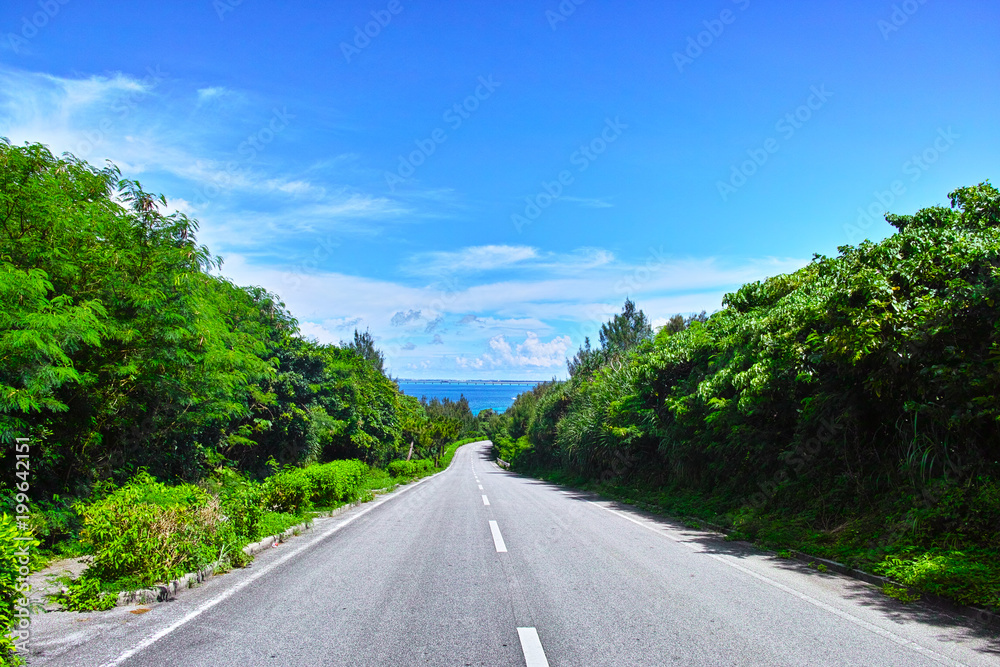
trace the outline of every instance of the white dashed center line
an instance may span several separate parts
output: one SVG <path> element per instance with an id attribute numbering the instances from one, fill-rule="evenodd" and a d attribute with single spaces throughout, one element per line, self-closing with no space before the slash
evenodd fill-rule
<path id="1" fill-rule="evenodd" d="M 487 495 L 482 495 L 483 504 L 486 506 L 489 506 L 490 504 Z"/>
<path id="2" fill-rule="evenodd" d="M 539 638 L 536 628 L 532 627 L 519 627 L 517 630 L 527 667 L 548 667 L 549 665 Z"/>
<path id="3" fill-rule="evenodd" d="M 496 550 L 499 553 L 506 553 L 507 551 L 504 541 L 497 523 L 495 520 L 490 520 L 489 523 L 490 527 Z"/>

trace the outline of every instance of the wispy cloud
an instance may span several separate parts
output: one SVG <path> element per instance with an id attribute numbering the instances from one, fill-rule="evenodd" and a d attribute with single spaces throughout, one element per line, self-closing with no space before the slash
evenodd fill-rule
<path id="1" fill-rule="evenodd" d="M 98 165 L 108 158 L 120 167 L 127 178 L 139 175 L 168 184 L 165 194 L 188 214 L 200 218 L 203 237 L 217 253 L 270 246 L 280 231 L 286 241 L 292 236 L 325 233 L 368 236 L 379 233 L 380 227 L 422 217 L 411 204 L 379 194 L 371 194 L 336 179 L 337 169 L 357 158 L 351 155 L 333 156 L 322 163 L 303 167 L 292 161 L 282 168 L 282 152 L 276 149 L 257 151 L 243 150 L 247 133 L 268 127 L 272 103 L 252 104 L 245 94 L 222 86 L 187 87 L 155 67 L 142 77 L 119 73 L 101 76 L 63 77 L 21 70 L 0 64 L 0 133 L 15 143 L 42 142 L 56 153 L 69 152 Z M 223 114 L 216 109 L 220 103 L 239 110 L 239 115 L 254 118 L 243 133 L 234 129 L 233 110 Z"/>
<path id="2" fill-rule="evenodd" d="M 577 273 L 613 263 L 615 257 L 611 252 L 598 248 L 582 248 L 570 253 L 545 253 L 532 246 L 489 245 L 467 247 L 452 251 L 439 251 L 414 254 L 403 267 L 404 271 L 412 275 L 432 276 L 466 274 L 471 275 L 486 273 L 493 271 L 509 271 L 514 270 L 557 273 Z"/>
<path id="3" fill-rule="evenodd" d="M 406 268 L 410 273 L 420 275 L 439 275 L 451 273 L 477 273 L 507 268 L 523 263 L 538 256 L 538 249 L 528 246 L 488 245 L 468 247 L 455 251 L 441 251 L 421 253 L 413 256 Z"/>
<path id="4" fill-rule="evenodd" d="M 576 203 L 584 207 L 591 208 L 611 208 L 615 205 L 604 199 L 598 198 L 585 198 L 569 196 L 560 196 L 560 201 L 564 201 Z"/>

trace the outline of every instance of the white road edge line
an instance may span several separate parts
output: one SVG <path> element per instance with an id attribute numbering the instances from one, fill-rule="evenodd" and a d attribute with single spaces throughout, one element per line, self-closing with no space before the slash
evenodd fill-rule
<path id="1" fill-rule="evenodd" d="M 490 520 L 489 523 L 490 527 L 496 550 L 499 553 L 506 553 L 507 551 L 504 541 L 497 523 L 495 520 Z"/>
<path id="2" fill-rule="evenodd" d="M 318 536 L 315 540 L 302 545 L 225 591 L 217 597 L 206 602 L 172 624 L 141 641 L 137 645 L 121 654 L 117 659 L 104 663 L 101 667 L 117 667 L 140 652 L 220 603 L 231 597 L 245 588 L 255 581 L 301 553 L 319 544 L 357 519 L 392 499 L 430 479 L 438 475 L 433 475 L 403 487 L 397 492 L 378 501 Z"/>
<path id="3" fill-rule="evenodd" d="M 482 495 L 483 504 L 486 506 L 488 506 L 491 504 L 490 503 L 486 494 Z"/>
<path id="4" fill-rule="evenodd" d="M 527 667 L 550 667 L 548 662 L 535 627 L 518 627 L 517 630 Z"/>
<path id="5" fill-rule="evenodd" d="M 772 579 L 728 560 L 718 555 L 700 552 L 713 559 L 787 593 L 897 644 L 910 649 L 936 662 L 954 667 L 969 667 L 963 663 L 954 660 L 914 642 L 834 607 Z M 671 540 L 696 550 L 695 546 L 643 522 L 596 502 L 588 501 L 594 505 Z"/>

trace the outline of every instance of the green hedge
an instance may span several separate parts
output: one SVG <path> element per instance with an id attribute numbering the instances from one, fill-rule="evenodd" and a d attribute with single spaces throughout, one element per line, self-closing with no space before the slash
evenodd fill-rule
<path id="1" fill-rule="evenodd" d="M 313 481 L 303 468 L 288 468 L 268 477 L 263 483 L 263 505 L 266 510 L 283 513 L 299 514 L 312 509 Z"/>
<path id="2" fill-rule="evenodd" d="M 434 468 L 433 461 L 429 459 L 420 459 L 407 461 L 401 460 L 390 462 L 387 467 L 388 472 L 394 477 L 399 478 L 408 478 L 418 476 L 424 473 L 431 472 Z"/>
<path id="3" fill-rule="evenodd" d="M 359 497 L 361 486 L 365 477 L 369 470 L 368 466 L 359 460 L 340 460 L 322 464 L 314 465 L 304 468 L 303 472 L 311 483 L 311 500 L 318 506 L 324 507 L 355 500 Z"/>

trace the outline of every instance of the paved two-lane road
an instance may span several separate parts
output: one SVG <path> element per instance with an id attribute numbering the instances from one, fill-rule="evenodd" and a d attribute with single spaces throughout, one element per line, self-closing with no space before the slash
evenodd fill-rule
<path id="1" fill-rule="evenodd" d="M 253 666 L 258 665 L 539 665 L 593 667 L 608 665 L 920 665 L 1000 665 L 1000 639 L 963 622 L 919 607 L 904 607 L 854 580 L 816 572 L 699 531 L 691 531 L 594 498 L 500 470 L 489 459 L 488 442 L 460 447 L 449 470 L 332 519 L 317 521 L 315 530 L 259 556 L 252 567 L 216 578 L 140 616 L 119 608 L 107 614 L 50 614 L 36 618 L 32 665 L 59 667 L 105 665 Z"/>

